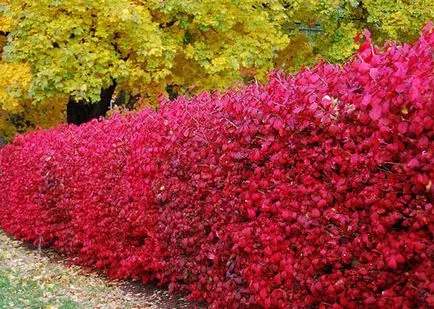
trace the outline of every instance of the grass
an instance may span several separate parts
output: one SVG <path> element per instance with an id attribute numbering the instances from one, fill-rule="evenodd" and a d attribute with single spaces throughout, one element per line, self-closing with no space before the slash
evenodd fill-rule
<path id="1" fill-rule="evenodd" d="M 40 254 L 35 250 L 31 250 L 25 247 L 19 242 L 11 238 L 0 230 L 0 309 L 7 308 L 60 308 L 64 309 L 77 308 L 158 308 L 147 296 L 132 294 L 121 288 L 120 282 L 106 280 L 98 275 L 86 273 L 76 266 L 68 267 L 61 261 L 54 262 L 47 254 Z"/>
<path id="2" fill-rule="evenodd" d="M 59 297 L 53 296 L 53 288 L 46 288 L 44 289 L 40 287 L 37 281 L 33 280 L 27 280 L 21 277 L 12 271 L 7 272 L 5 271 L 0 271 L 0 308 L 46 308 L 55 307 L 65 309 L 79 308 L 78 303 L 67 297 Z"/>

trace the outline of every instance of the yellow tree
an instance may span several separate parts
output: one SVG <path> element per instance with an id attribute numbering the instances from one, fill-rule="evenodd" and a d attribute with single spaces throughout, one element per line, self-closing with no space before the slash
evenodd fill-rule
<path id="1" fill-rule="evenodd" d="M 128 91 L 133 94 L 151 95 L 166 89 L 167 85 L 187 85 L 197 90 L 228 86 L 235 81 L 241 81 L 246 68 L 252 69 L 255 74 L 262 76 L 273 67 L 273 60 L 277 52 L 288 44 L 288 39 L 281 29 L 282 21 L 285 17 L 282 10 L 270 12 L 255 1 L 229 1 L 225 0 L 209 1 L 150 0 L 146 1 L 132 0 L 41 0 L 36 2 L 28 0 L 11 0 L 5 14 L 16 21 L 9 34 L 9 43 L 4 49 L 3 58 L 12 63 L 28 63 L 31 71 L 29 94 L 36 101 L 43 102 L 55 96 L 69 96 L 67 113 L 69 122 L 80 123 L 97 116 L 104 115 L 108 108 L 115 89 Z"/>
<path id="2" fill-rule="evenodd" d="M 46 127 L 50 127 L 64 121 L 65 99 L 56 97 L 35 105 L 28 93 L 31 77 L 30 67 L 25 63 L 10 63 L 0 60 L 0 137 L 4 140 L 9 140 L 17 133 L 23 133 L 35 128 L 37 126 Z M 7 36 L 13 27 L 14 20 L 1 14 L 9 3 L 2 2 L 0 5 L 0 52 L 7 43 Z"/>

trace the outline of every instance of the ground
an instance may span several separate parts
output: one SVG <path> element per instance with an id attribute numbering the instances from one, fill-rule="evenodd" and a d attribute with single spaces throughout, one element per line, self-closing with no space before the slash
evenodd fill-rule
<path id="1" fill-rule="evenodd" d="M 87 272 L 76 266 L 67 266 L 65 260 L 54 252 L 45 250 L 41 251 L 15 240 L 0 230 L 0 309 L 7 308 L 61 308 L 65 309 L 76 308 L 187 308 L 192 306 L 180 297 L 171 296 L 164 290 L 151 285 L 145 286 L 141 284 L 127 281 L 112 281 L 96 274 Z"/>

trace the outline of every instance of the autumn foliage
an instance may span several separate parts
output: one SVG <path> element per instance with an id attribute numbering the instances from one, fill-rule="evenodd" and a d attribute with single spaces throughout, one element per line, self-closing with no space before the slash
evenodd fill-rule
<path id="1" fill-rule="evenodd" d="M 147 108 L 136 114 L 88 123 L 79 127 L 67 125 L 18 137 L 0 151 L 0 226 L 16 237 L 52 247 L 72 257 L 76 263 L 97 268 L 116 278 L 130 277 L 156 281 L 173 289 L 187 291 L 192 299 L 207 301 L 211 306 L 224 308 L 261 306 L 271 308 L 318 306 L 322 308 L 380 307 L 409 308 L 434 306 L 434 211 L 433 207 L 434 187 L 434 78 L 434 32 L 429 26 L 413 46 L 387 43 L 382 49 L 372 45 L 368 35 L 354 59 L 342 66 L 322 64 L 294 75 L 274 72 L 267 85 L 252 85 L 240 91 L 201 94 L 190 100 L 181 98 L 173 102 L 163 102 L 158 112 Z"/>
<path id="2" fill-rule="evenodd" d="M 37 127 L 50 128 L 68 120 L 77 121 L 72 111 L 80 108 L 80 103 L 84 101 L 105 106 L 109 104 L 108 99 L 115 86 L 114 99 L 119 108 L 140 110 L 143 104 L 156 106 L 159 92 L 166 92 L 171 97 L 184 94 L 193 95 L 205 90 L 216 89 L 220 90 L 255 79 L 264 82 L 268 72 L 277 68 L 292 73 L 304 66 L 313 66 L 320 58 L 333 63 L 342 63 L 350 58 L 360 45 L 352 39 L 365 28 L 372 32 L 372 41 L 382 45 L 387 38 L 412 43 L 420 36 L 420 27 L 434 18 L 434 1 L 382 0 L 349 1 L 339 0 L 212 0 L 187 1 L 183 0 L 60 0 L 0 0 L 0 137 L 10 141 L 15 134 L 31 131 Z M 136 105 L 134 99 L 123 101 L 136 96 L 143 98 Z M 79 105 L 67 107 L 67 102 L 79 102 Z M 105 115 L 105 107 L 99 115 Z"/>

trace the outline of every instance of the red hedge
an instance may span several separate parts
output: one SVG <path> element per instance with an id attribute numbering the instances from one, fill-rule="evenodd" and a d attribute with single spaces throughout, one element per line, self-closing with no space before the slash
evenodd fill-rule
<path id="1" fill-rule="evenodd" d="M 214 307 L 333 307 L 382 307 L 405 308 L 434 306 L 434 212 L 433 208 L 434 148 L 433 58 L 434 32 L 428 26 L 423 36 L 412 46 L 388 44 L 382 50 L 370 44 L 369 36 L 354 59 L 342 67 L 322 64 L 293 76 L 274 72 L 266 86 L 252 85 L 240 91 L 229 91 L 221 95 L 204 93 L 190 100 L 181 98 L 174 102 L 164 102 L 159 111 L 143 110 L 137 114 L 79 126 L 65 126 L 17 137 L 14 143 L 3 148 L 0 157 L 0 226 L 15 237 L 51 246 L 73 258 L 76 263 L 101 269 L 116 278 L 139 277 L 145 281 L 155 279 L 173 289 L 184 289 L 193 299 L 206 301 Z"/>

